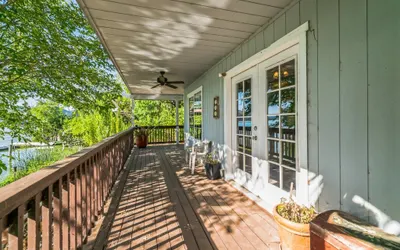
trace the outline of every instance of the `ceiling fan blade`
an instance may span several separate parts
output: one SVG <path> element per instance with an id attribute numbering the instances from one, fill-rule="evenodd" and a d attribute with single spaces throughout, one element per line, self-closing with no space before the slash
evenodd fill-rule
<path id="1" fill-rule="evenodd" d="M 168 81 L 168 84 L 184 84 L 184 81 Z"/>
<path id="2" fill-rule="evenodd" d="M 150 88 L 152 89 L 157 87 L 161 85 L 159 84 L 156 85 Z"/>
<path id="3" fill-rule="evenodd" d="M 179 88 L 177 87 L 172 85 L 166 84 L 167 85 L 163 85 L 174 89 L 175 89 Z"/>

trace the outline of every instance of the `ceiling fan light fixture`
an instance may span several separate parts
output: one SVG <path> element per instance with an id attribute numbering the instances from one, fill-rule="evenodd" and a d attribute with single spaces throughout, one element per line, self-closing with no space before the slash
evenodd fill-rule
<path id="1" fill-rule="evenodd" d="M 184 84 L 184 82 L 182 81 L 173 81 L 169 82 L 168 80 L 169 79 L 164 76 L 165 72 L 166 71 L 160 71 L 160 76 L 157 77 L 157 82 L 158 84 L 150 88 L 154 88 L 160 86 L 165 86 L 175 89 L 179 88 L 176 86 L 170 84 Z"/>

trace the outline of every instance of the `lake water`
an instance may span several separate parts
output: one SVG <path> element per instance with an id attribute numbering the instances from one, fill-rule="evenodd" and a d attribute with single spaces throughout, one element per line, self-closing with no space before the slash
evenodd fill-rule
<path id="1" fill-rule="evenodd" d="M 8 150 L 4 150 L 0 151 L 0 160 L 7 165 L 7 170 L 2 172 L 0 175 L 0 181 L 1 181 L 8 175 L 9 169 L 9 165 Z M 27 155 L 27 154 L 32 153 L 36 150 L 38 149 L 36 148 L 26 148 L 22 149 L 16 149 L 13 154 L 16 159 L 20 158 L 20 159 Z M 0 148 L 7 146 L 7 147 L 10 145 L 11 141 L 11 137 L 9 136 L 5 136 L 3 140 L 0 140 Z M 12 141 L 15 142 L 13 143 L 18 142 L 17 138 Z"/>
<path id="2" fill-rule="evenodd" d="M 41 150 L 37 148 L 24 148 L 22 149 L 18 149 L 14 150 L 13 155 L 15 159 L 13 161 L 14 165 L 18 159 L 22 159 L 28 155 L 33 153 L 37 150 Z M 0 151 L 0 160 L 7 166 L 7 170 L 1 172 L 0 177 L 0 181 L 1 181 L 8 175 L 9 171 L 9 164 L 8 151 L 6 150 L 4 151 Z"/>
<path id="3" fill-rule="evenodd" d="M 12 139 L 9 135 L 6 135 L 2 141 L 0 138 L 0 148 L 1 148 L 5 146 L 9 146 L 11 142 L 11 138 Z M 19 142 L 17 141 L 19 140 L 14 138 L 13 142 L 16 143 L 14 142 Z"/>

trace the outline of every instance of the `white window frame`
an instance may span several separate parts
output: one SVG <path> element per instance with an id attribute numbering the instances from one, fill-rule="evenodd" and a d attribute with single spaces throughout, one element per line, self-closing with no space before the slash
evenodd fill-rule
<path id="1" fill-rule="evenodd" d="M 233 110 L 232 104 L 232 78 L 237 75 L 275 56 L 296 45 L 299 47 L 297 62 L 298 77 L 297 84 L 297 94 L 298 98 L 297 103 L 298 123 L 296 128 L 299 132 L 297 145 L 298 149 L 298 167 L 300 171 L 297 180 L 300 184 L 301 189 L 297 189 L 296 200 L 301 203 L 309 206 L 308 171 L 307 118 L 307 32 L 309 29 L 309 23 L 306 22 L 271 45 L 228 71 L 224 77 L 224 136 L 226 160 L 224 162 L 225 175 L 226 179 L 234 179 L 234 175 L 235 169 L 233 169 L 232 158 L 234 154 L 234 138 L 232 138 L 233 120 L 232 114 Z"/>
<path id="2" fill-rule="evenodd" d="M 201 102 L 201 110 L 202 108 L 201 119 L 202 117 L 201 124 L 202 128 L 201 135 L 201 140 L 203 140 L 204 136 L 204 113 L 203 96 L 203 86 L 200 86 L 191 92 L 186 96 L 189 110 L 188 115 L 188 125 L 189 131 L 190 136 L 193 136 L 194 139 L 194 135 L 192 135 L 190 133 L 190 101 L 189 101 L 191 97 L 192 97 L 200 92 Z"/>

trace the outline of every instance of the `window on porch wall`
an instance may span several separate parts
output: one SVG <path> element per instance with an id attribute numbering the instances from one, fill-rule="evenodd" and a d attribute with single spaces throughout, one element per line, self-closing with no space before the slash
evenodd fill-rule
<path id="1" fill-rule="evenodd" d="M 290 183 L 293 182 L 296 188 L 296 169 L 297 165 L 296 156 L 297 147 L 296 134 L 296 123 L 297 119 L 296 108 L 296 82 L 295 61 L 294 59 L 267 70 L 267 128 L 268 126 L 267 141 L 268 159 L 270 166 L 269 183 L 270 183 L 286 191 L 290 191 Z"/>
<path id="2" fill-rule="evenodd" d="M 201 140 L 202 138 L 202 100 L 201 91 L 199 91 L 189 98 L 189 133 L 195 138 Z"/>

